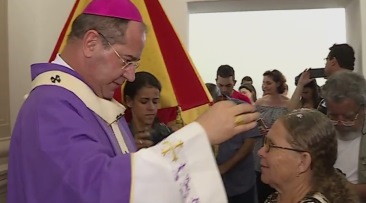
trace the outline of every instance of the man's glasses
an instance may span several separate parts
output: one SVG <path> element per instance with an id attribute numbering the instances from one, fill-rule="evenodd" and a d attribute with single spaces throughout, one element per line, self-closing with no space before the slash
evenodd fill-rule
<path id="1" fill-rule="evenodd" d="M 355 115 L 353 119 L 345 120 L 336 120 L 335 118 L 331 118 L 333 117 L 332 114 L 328 114 L 328 118 L 329 118 L 333 125 L 338 125 L 339 123 L 344 126 L 347 127 L 351 127 L 355 125 L 359 115 L 359 113 L 363 106 L 361 105 L 359 109 L 357 114 Z"/>
<path id="2" fill-rule="evenodd" d="M 271 143 L 271 142 L 266 136 L 264 139 L 264 144 L 263 146 L 266 152 L 268 153 L 271 149 L 272 148 L 287 150 L 298 152 L 306 152 L 308 151 L 298 149 L 283 147 L 277 146 Z"/>
<path id="3" fill-rule="evenodd" d="M 139 61 L 129 61 L 129 62 L 123 59 L 118 52 L 114 49 L 112 45 L 104 35 L 99 32 L 97 32 L 107 43 L 109 46 L 114 52 L 117 56 L 122 62 L 123 66 L 122 64 L 122 69 L 125 69 L 130 67 L 134 69 L 137 69 L 139 65 Z"/>

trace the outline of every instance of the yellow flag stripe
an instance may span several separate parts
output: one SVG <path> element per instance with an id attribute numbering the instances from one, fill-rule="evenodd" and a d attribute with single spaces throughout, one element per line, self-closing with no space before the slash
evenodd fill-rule
<path id="1" fill-rule="evenodd" d="M 161 83 L 162 83 L 161 102 L 160 101 L 161 108 L 164 108 L 178 106 L 178 104 L 172 84 L 162 55 L 160 49 L 154 30 L 152 28 L 152 23 L 150 18 L 145 4 L 143 0 L 131 0 L 137 6 L 143 17 L 144 23 L 148 26 L 146 44 L 143 52 L 141 58 L 140 64 L 139 71 L 146 71 L 151 73 L 158 78 Z"/>

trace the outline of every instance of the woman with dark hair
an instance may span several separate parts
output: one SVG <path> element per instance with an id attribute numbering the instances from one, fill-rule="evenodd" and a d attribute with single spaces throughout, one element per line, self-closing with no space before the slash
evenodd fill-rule
<path id="1" fill-rule="evenodd" d="M 266 71 L 263 75 L 263 79 L 262 88 L 264 92 L 265 96 L 259 99 L 255 103 L 258 111 L 261 115 L 259 121 L 260 127 L 259 127 L 262 137 L 258 138 L 255 145 L 254 150 L 255 154 L 260 149 L 263 144 L 264 139 L 263 139 L 272 125 L 279 117 L 287 112 L 287 108 L 289 100 L 287 97 L 282 95 L 284 93 L 285 89 L 286 80 L 284 76 L 280 71 L 276 70 Z M 260 178 L 261 174 L 261 170 L 259 162 L 259 157 L 255 155 L 256 161 L 255 169 L 257 172 L 257 187 L 258 197 L 259 203 L 263 203 L 269 194 L 273 193 L 275 191 L 270 186 L 262 182 Z"/>
<path id="2" fill-rule="evenodd" d="M 295 82 L 296 88 L 292 96 L 288 106 L 289 111 L 300 108 L 305 108 L 316 109 L 321 101 L 320 93 L 319 91 L 319 87 L 315 79 L 310 79 L 310 74 L 308 70 L 308 69 L 295 78 Z"/>
<path id="3" fill-rule="evenodd" d="M 239 92 L 246 96 L 250 99 L 252 103 L 255 103 L 257 100 L 257 96 L 256 96 L 257 94 L 254 86 L 250 84 L 246 83 L 240 86 L 238 90 L 239 90 Z"/>
<path id="4" fill-rule="evenodd" d="M 123 90 L 123 95 L 126 106 L 130 109 L 132 117 L 131 121 L 129 124 L 130 129 L 132 133 L 135 137 L 136 144 L 139 150 L 141 148 L 153 146 L 172 133 L 172 130 L 162 123 L 160 123 L 156 117 L 159 106 L 160 97 L 161 89 L 161 85 L 158 79 L 153 75 L 147 72 L 137 72 L 135 76 L 135 80 L 132 82 L 127 81 L 125 86 Z M 138 134 L 150 134 L 147 138 L 136 136 Z"/>
<path id="5" fill-rule="evenodd" d="M 283 91 L 282 95 L 287 97 L 288 95 L 289 88 L 287 84 L 285 82 L 284 88 L 285 86 L 284 93 Z"/>

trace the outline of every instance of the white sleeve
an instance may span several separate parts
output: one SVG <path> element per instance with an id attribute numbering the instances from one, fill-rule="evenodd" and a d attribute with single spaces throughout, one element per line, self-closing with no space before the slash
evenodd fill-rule
<path id="1" fill-rule="evenodd" d="M 227 201 L 225 190 L 206 133 L 199 123 L 194 122 L 188 125 L 171 135 L 166 139 L 154 147 L 140 150 L 132 155 L 132 176 L 131 199 L 131 203 L 195 203 L 226 203 Z M 170 151 L 167 150 L 169 146 L 175 149 Z M 173 161 L 175 156 L 177 159 Z M 166 151 L 169 151 L 164 155 Z"/>

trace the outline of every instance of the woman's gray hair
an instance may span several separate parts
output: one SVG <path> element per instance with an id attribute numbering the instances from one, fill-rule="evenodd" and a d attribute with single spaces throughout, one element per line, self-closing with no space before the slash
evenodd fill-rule
<path id="1" fill-rule="evenodd" d="M 366 98 L 366 81 L 364 77 L 360 74 L 348 71 L 338 71 L 332 75 L 326 82 L 322 89 L 322 97 L 327 101 L 336 102 L 338 103 L 343 101 L 346 99 L 351 99 L 360 105 L 365 104 Z"/>

